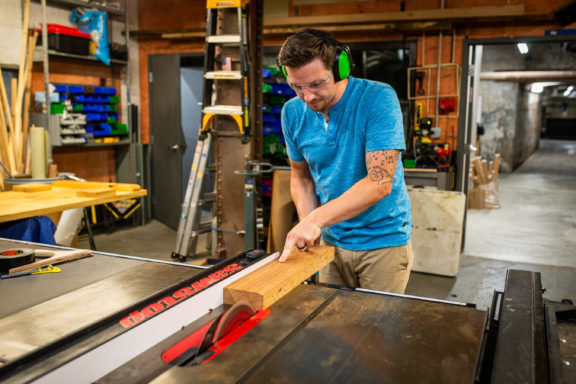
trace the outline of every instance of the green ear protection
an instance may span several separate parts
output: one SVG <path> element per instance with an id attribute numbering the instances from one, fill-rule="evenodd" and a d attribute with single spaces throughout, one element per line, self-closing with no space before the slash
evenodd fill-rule
<path id="1" fill-rule="evenodd" d="M 329 43 L 337 47 L 336 55 L 332 69 L 335 82 L 343 80 L 349 76 L 353 65 L 352 59 L 349 47 L 335 39 L 327 33 L 323 31 L 312 29 L 305 29 L 296 33 L 304 33 L 316 36 Z M 279 66 L 284 76 L 287 77 L 286 68 L 283 66 Z"/>

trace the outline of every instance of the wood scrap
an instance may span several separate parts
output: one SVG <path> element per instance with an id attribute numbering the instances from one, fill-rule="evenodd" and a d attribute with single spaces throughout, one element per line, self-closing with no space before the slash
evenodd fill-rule
<path id="1" fill-rule="evenodd" d="M 14 268 L 9 270 L 9 274 L 27 271 L 50 265 L 92 256 L 92 251 L 90 250 L 57 251 L 39 250 L 35 250 L 35 256 L 51 256 L 44 260 L 39 261 Z"/>
<path id="2" fill-rule="evenodd" d="M 52 185 L 50 184 L 36 183 L 30 183 L 26 184 L 20 184 L 14 185 L 12 189 L 13 191 L 22 192 L 38 192 L 43 191 L 52 190 Z"/>
<path id="3" fill-rule="evenodd" d="M 469 190 L 469 194 L 468 198 L 470 207 L 479 209 L 486 208 L 501 208 L 497 194 L 497 186 L 500 162 L 500 154 L 496 154 L 493 161 L 489 162 L 479 156 L 475 157 L 471 160 L 470 175 L 470 180 L 472 180 L 473 184 Z M 483 200 L 482 204 L 479 200 Z"/>
<path id="4" fill-rule="evenodd" d="M 18 79 L 16 78 L 12 78 L 11 81 L 11 102 L 10 104 L 12 108 L 11 113 L 12 118 L 12 122 L 11 126 L 13 129 L 14 125 L 14 120 L 16 112 L 16 103 L 17 95 L 18 83 Z"/>
<path id="5" fill-rule="evenodd" d="M 485 160 L 480 157 L 476 157 L 472 159 L 471 164 L 470 172 L 470 176 L 476 185 L 484 185 L 494 181 L 498 180 L 498 176 L 500 161 L 500 154 L 495 154 L 494 161 L 489 163 Z"/>
<path id="6" fill-rule="evenodd" d="M 117 191 L 126 192 L 135 192 L 141 190 L 140 186 L 136 184 L 118 183 L 95 182 L 91 182 L 87 181 L 86 182 L 70 180 L 58 180 L 53 182 L 54 186 L 65 188 L 84 189 L 112 189 Z"/>
<path id="7" fill-rule="evenodd" d="M 25 0 L 24 5 L 24 12 L 22 28 L 22 32 L 21 51 L 18 76 L 18 85 L 15 103 L 13 112 L 14 116 L 13 135 L 12 141 L 13 139 L 14 152 L 17 160 L 21 159 L 22 137 L 22 119 L 23 109 L 22 111 L 27 74 L 26 76 L 27 48 L 29 43 L 28 38 L 30 0 Z M 20 170 L 20 164 L 17 169 Z"/>
<path id="8" fill-rule="evenodd" d="M 22 130 L 22 139 L 20 151 L 21 151 L 20 160 L 20 174 L 26 174 L 26 168 L 29 144 L 28 145 L 29 122 L 29 114 L 31 94 L 31 89 L 33 60 L 33 52 L 37 42 L 38 36 L 38 32 L 34 31 L 33 35 L 29 38 L 26 68 L 25 72 L 26 78 L 25 82 L 24 99 L 23 119 Z"/>
<path id="9" fill-rule="evenodd" d="M 493 179 L 496 181 L 498 181 L 499 173 L 500 160 L 501 156 L 499 153 L 496 153 L 494 158 L 494 162 Z"/>
<path id="10" fill-rule="evenodd" d="M 76 191 L 76 196 L 81 197 L 112 197 L 116 195 L 116 190 L 112 189 L 105 189 L 102 188 L 98 189 L 80 189 Z"/>
<path id="11" fill-rule="evenodd" d="M 9 142 L 8 129 L 5 122 L 5 117 L 4 113 L 3 108 L 0 108 L 0 158 L 5 165 L 12 174 L 14 171 L 14 159 L 13 155 L 12 148 Z"/>
<path id="12" fill-rule="evenodd" d="M 301 252 L 295 249 L 284 263 L 273 261 L 224 288 L 224 304 L 233 304 L 239 301 L 246 301 L 259 310 L 267 308 L 309 277 L 334 259 L 334 248 L 327 246 L 318 246 L 306 252 Z"/>

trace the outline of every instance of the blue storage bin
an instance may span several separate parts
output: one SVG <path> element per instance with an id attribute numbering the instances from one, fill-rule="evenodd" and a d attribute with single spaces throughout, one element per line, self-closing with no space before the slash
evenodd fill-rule
<path id="1" fill-rule="evenodd" d="M 267 124 L 263 124 L 263 134 L 267 135 L 270 134 L 277 134 L 282 133 L 282 131 L 281 126 Z"/>
<path id="2" fill-rule="evenodd" d="M 80 94 L 84 93 L 84 87 L 82 86 L 81 86 L 72 85 L 68 86 L 68 93 L 73 94 Z"/>
<path id="3" fill-rule="evenodd" d="M 264 78 L 269 78 L 273 76 L 274 74 L 272 70 L 265 68 L 264 68 L 262 72 L 263 79 Z"/>
<path id="4" fill-rule="evenodd" d="M 86 113 L 86 120 L 89 121 L 104 121 L 108 119 L 108 116 L 105 114 L 90 112 L 92 113 Z"/>
<path id="5" fill-rule="evenodd" d="M 117 91 L 115 88 L 111 87 L 95 87 L 94 89 L 94 93 L 98 95 L 116 95 Z"/>
<path id="6" fill-rule="evenodd" d="M 265 113 L 264 115 L 263 113 L 263 122 L 266 123 L 276 124 L 280 124 L 280 118 L 278 115 L 270 114 Z"/>
<path id="7" fill-rule="evenodd" d="M 58 84 L 55 84 L 55 92 L 60 93 L 67 93 L 68 91 L 67 86 Z"/>
<path id="8" fill-rule="evenodd" d="M 275 94 L 287 96 L 296 96 L 296 94 L 294 90 L 287 84 L 283 83 L 272 83 L 268 84 L 272 87 L 272 93 Z"/>

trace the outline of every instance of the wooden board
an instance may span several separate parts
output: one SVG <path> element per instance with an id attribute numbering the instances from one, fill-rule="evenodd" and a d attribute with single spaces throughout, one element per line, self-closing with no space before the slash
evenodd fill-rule
<path id="1" fill-rule="evenodd" d="M 35 192 L 51 190 L 53 185 L 49 184 L 35 183 L 31 183 L 29 184 L 24 184 L 14 185 L 12 188 L 13 191 L 22 192 Z"/>
<path id="2" fill-rule="evenodd" d="M 76 191 L 76 195 L 80 197 L 111 197 L 116 196 L 116 191 L 113 189 L 83 189 Z"/>
<path id="3" fill-rule="evenodd" d="M 46 256 L 50 257 L 44 260 L 43 260 L 13 268 L 9 270 L 10 274 L 27 271 L 33 270 L 39 268 L 49 265 L 70 261 L 92 256 L 92 251 L 90 250 L 57 251 L 41 250 L 36 250 L 35 253 L 38 256 Z"/>
<path id="4" fill-rule="evenodd" d="M 101 189 L 108 189 L 133 192 L 141 190 L 140 186 L 136 184 L 115 183 L 97 182 L 84 182 L 69 180 L 57 180 L 51 184 L 57 187 L 79 189 L 88 189 L 92 190 Z"/>
<path id="5" fill-rule="evenodd" d="M 286 262 L 282 263 L 274 260 L 243 278 L 238 280 L 224 288 L 224 304 L 233 304 L 239 301 L 246 301 L 258 310 L 267 308 L 305 280 L 334 259 L 334 248 L 327 246 L 318 246 L 307 252 L 300 252 L 295 249 Z"/>

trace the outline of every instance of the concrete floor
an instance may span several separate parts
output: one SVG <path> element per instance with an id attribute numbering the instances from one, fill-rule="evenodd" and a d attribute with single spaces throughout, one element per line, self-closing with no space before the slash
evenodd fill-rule
<path id="1" fill-rule="evenodd" d="M 520 269 L 540 272 L 546 290 L 544 297 L 553 300 L 570 299 L 576 302 L 576 158 L 576 142 L 542 140 L 539 149 L 514 173 L 500 175 L 499 188 L 500 209 L 468 210 L 465 246 L 457 276 L 452 278 L 412 272 L 406 294 L 477 304 L 479 308 L 489 307 L 495 290 L 503 291 L 507 269 Z M 144 226 L 132 228 L 121 228 L 112 232 L 95 235 L 95 241 L 99 251 L 168 260 L 175 245 L 176 232 L 155 220 Z M 84 233 L 79 240 L 79 248 L 89 248 L 87 237 Z M 190 264 L 201 264 L 205 259 L 188 259 Z"/>

